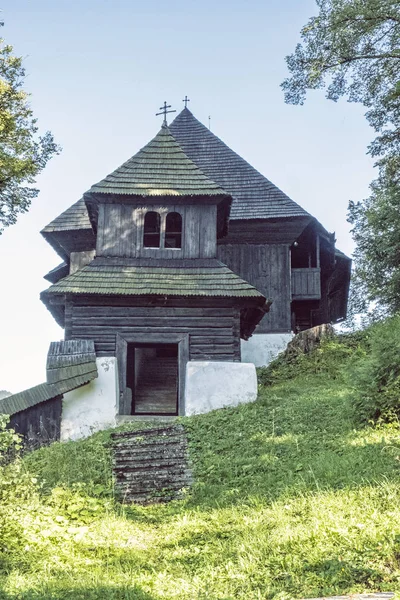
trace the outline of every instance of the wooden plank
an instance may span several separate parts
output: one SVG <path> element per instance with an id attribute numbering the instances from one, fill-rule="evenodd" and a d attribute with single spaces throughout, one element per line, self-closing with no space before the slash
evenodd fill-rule
<path id="1" fill-rule="evenodd" d="M 209 343 L 216 344 L 220 343 L 222 344 L 227 343 L 231 343 L 234 338 L 233 335 L 224 335 L 222 331 L 222 335 L 216 335 L 213 331 L 209 336 L 205 336 L 193 335 L 190 336 L 190 340 L 191 346 L 195 346 Z"/>
<path id="2" fill-rule="evenodd" d="M 118 414 L 125 415 L 131 415 L 130 395 L 127 392 L 126 378 L 127 366 L 127 342 L 122 336 L 118 335 L 116 337 L 116 352 L 118 368 L 119 396 Z"/>
<path id="3" fill-rule="evenodd" d="M 117 317 L 109 315 L 111 317 L 78 317 L 72 316 L 72 327 L 77 326 L 104 327 L 133 327 L 147 325 L 162 328 L 166 323 L 166 316 L 145 316 L 141 317 L 135 316 L 125 317 L 121 316 Z M 170 316 L 168 319 L 168 326 L 175 325 L 179 327 L 181 324 L 185 326 L 204 327 L 230 327 L 234 324 L 232 316 L 207 317 L 197 316 Z"/>
<path id="4" fill-rule="evenodd" d="M 185 224 L 186 233 L 185 238 L 185 244 L 183 254 L 184 258 L 196 258 L 200 257 L 200 226 L 197 207 L 190 205 L 186 207 Z"/>
<path id="5" fill-rule="evenodd" d="M 136 257 L 136 244 L 137 226 L 134 217 L 134 207 L 130 204 L 121 206 L 121 212 L 120 251 L 120 256 L 133 258 Z"/>
<path id="6" fill-rule="evenodd" d="M 216 346 L 208 345 L 210 346 L 196 347 L 191 346 L 190 351 L 190 355 L 193 356 L 201 354 L 202 355 L 207 354 L 212 355 L 217 354 L 234 355 L 235 351 L 233 345 L 226 345 Z"/>
<path id="7" fill-rule="evenodd" d="M 98 216 L 97 230 L 96 249 L 96 256 L 103 256 L 104 248 L 104 235 L 105 213 L 105 206 L 102 204 L 99 205 Z"/>
<path id="8" fill-rule="evenodd" d="M 186 366 L 189 359 L 189 335 L 187 335 L 179 342 L 178 349 L 178 415 L 185 415 L 185 393 L 186 371 Z"/>
<path id="9" fill-rule="evenodd" d="M 18 433 L 23 436 L 24 446 L 32 450 L 60 439 L 61 416 L 62 410 L 62 396 L 60 395 L 54 398 L 38 404 L 25 410 L 11 416 L 9 426 Z"/>
<path id="10" fill-rule="evenodd" d="M 119 205 L 109 204 L 104 205 L 105 212 L 104 219 L 104 227 L 103 229 L 104 233 L 103 256 L 118 256 L 119 254 L 120 219 L 119 214 Z"/>
<path id="11" fill-rule="evenodd" d="M 229 307 L 229 313 L 227 308 L 221 307 L 210 308 L 208 307 L 164 307 L 160 306 L 148 307 L 93 306 L 78 306 L 74 305 L 73 308 L 74 317 L 78 318 L 110 316 L 131 317 L 141 317 L 158 316 L 171 317 L 175 316 L 180 317 L 184 317 L 188 316 L 199 317 L 205 316 L 210 317 L 214 317 L 227 316 L 227 314 L 232 314 L 232 307 Z"/>
<path id="12" fill-rule="evenodd" d="M 200 245 L 199 254 L 200 257 L 215 258 L 217 249 L 217 233 L 216 229 L 217 223 L 217 206 L 198 206 L 199 214 L 199 241 Z"/>
<path id="13" fill-rule="evenodd" d="M 191 357 L 191 361 L 195 362 L 198 361 L 202 361 L 206 360 L 213 361 L 218 361 L 237 362 L 232 354 L 213 354 L 205 353 L 202 355 L 198 355 Z"/>
<path id="14" fill-rule="evenodd" d="M 134 221 L 136 224 L 136 256 L 141 258 L 142 254 L 141 253 L 143 249 L 143 238 L 144 220 L 144 216 L 146 209 L 142 207 L 137 207 L 134 212 Z"/>
<path id="15" fill-rule="evenodd" d="M 145 299 L 141 298 L 117 296 L 113 297 L 107 296 L 83 295 L 71 300 L 75 306 L 126 307 L 140 306 L 143 307 L 144 305 L 153 307 L 157 306 L 156 302 L 159 301 L 161 307 L 180 307 L 187 308 L 188 302 L 187 298 L 161 298 L 157 299 L 153 298 Z M 232 298 L 226 298 L 194 297 L 190 299 L 191 306 L 196 307 L 232 307 Z"/>

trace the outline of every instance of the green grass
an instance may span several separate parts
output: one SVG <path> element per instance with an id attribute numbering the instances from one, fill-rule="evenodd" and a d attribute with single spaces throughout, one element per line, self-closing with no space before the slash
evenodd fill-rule
<path id="1" fill-rule="evenodd" d="M 305 372 L 300 376 L 261 389 L 256 403 L 181 420 L 187 428 L 197 483 L 185 500 L 162 506 L 121 507 L 113 498 L 110 464 L 109 432 L 102 432 L 83 442 L 54 445 L 31 454 L 24 463 L 43 483 L 40 494 L 26 507 L 24 522 L 26 547 L 14 550 L 0 580 L 0 599 L 121 599 L 134 600 L 188 599 L 248 600 L 301 598 L 366 591 L 400 591 L 400 493 L 399 478 L 400 430 L 397 424 L 359 428 L 354 425 L 350 390 L 341 378 Z"/>

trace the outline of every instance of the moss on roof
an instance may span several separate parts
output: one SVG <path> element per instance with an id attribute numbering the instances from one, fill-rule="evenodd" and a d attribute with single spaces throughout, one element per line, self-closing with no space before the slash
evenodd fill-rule
<path id="1" fill-rule="evenodd" d="M 172 134 L 183 149 L 186 155 L 198 165 L 206 175 L 223 187 L 232 197 L 231 219 L 257 219 L 286 218 L 310 215 L 270 181 L 230 148 L 208 128 L 195 118 L 188 108 L 184 108 L 171 124 L 170 129 Z M 272 145 L 273 141 L 266 142 Z"/>
<path id="2" fill-rule="evenodd" d="M 82 294 L 160 296 L 180 296 L 254 298 L 265 299 L 263 295 L 255 288 L 232 272 L 228 267 L 216 259 L 198 260 L 154 260 L 97 258 L 87 266 L 61 280 L 42 293 L 42 300 L 48 294 Z"/>
<path id="3" fill-rule="evenodd" d="M 167 126 L 163 126 L 157 135 L 149 143 L 130 159 L 100 182 L 92 186 L 85 196 L 90 196 L 94 194 L 110 194 L 144 196 L 218 196 L 225 197 L 229 196 L 220 186 L 206 176 L 194 162 L 188 158 L 178 143 L 174 138 Z"/>

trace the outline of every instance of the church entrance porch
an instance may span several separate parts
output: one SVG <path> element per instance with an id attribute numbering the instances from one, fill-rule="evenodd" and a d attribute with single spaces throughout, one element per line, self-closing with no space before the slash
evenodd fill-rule
<path id="1" fill-rule="evenodd" d="M 189 334 L 163 333 L 138 333 L 117 334 L 116 356 L 118 365 L 118 376 L 119 398 L 117 410 L 117 416 L 159 416 L 171 417 L 185 414 L 185 380 L 186 364 L 189 359 Z"/>
<path id="2" fill-rule="evenodd" d="M 131 390 L 132 403 L 131 410 L 131 415 L 178 415 L 178 344 L 139 344 L 127 343 L 126 382 L 127 388 Z"/>

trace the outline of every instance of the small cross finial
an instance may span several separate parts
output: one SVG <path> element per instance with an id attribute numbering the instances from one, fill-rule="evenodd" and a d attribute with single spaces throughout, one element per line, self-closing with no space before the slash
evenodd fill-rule
<path id="1" fill-rule="evenodd" d="M 175 110 L 167 110 L 172 107 L 170 106 L 172 105 L 167 105 L 167 103 L 168 102 L 164 101 L 164 105 L 158 109 L 162 112 L 156 113 L 156 117 L 162 114 L 164 115 L 163 125 L 167 125 L 167 121 L 166 117 L 168 113 L 173 113 L 177 111 Z"/>
<path id="2" fill-rule="evenodd" d="M 187 108 L 187 103 L 190 102 L 190 98 L 189 100 L 186 94 L 185 97 L 185 98 L 181 101 L 185 103 L 185 108 Z"/>

